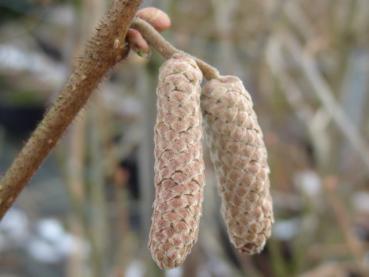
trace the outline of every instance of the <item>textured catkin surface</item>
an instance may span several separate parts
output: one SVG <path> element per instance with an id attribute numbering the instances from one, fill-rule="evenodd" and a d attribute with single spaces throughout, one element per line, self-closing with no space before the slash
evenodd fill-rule
<path id="1" fill-rule="evenodd" d="M 267 153 L 263 140 L 263 136 L 253 109 L 253 103 L 241 80 L 234 76 L 223 76 L 218 79 L 211 80 L 204 86 L 201 105 L 204 116 L 207 142 L 210 146 L 211 158 L 215 166 L 222 203 L 222 212 L 230 238 L 235 247 L 241 251 L 250 254 L 258 253 L 262 250 L 268 237 L 270 236 L 273 219 L 272 203 L 269 188 L 269 168 L 267 162 Z"/>
<path id="2" fill-rule="evenodd" d="M 172 268 L 182 264 L 197 239 L 203 197 L 204 175 L 204 164 L 202 156 L 202 118 L 200 106 L 200 85 L 203 75 L 192 58 L 176 54 L 162 65 L 159 74 L 159 81 L 157 89 L 157 115 L 154 138 L 155 142 L 155 183 L 156 189 L 149 243 L 149 247 L 153 257 L 160 268 Z"/>

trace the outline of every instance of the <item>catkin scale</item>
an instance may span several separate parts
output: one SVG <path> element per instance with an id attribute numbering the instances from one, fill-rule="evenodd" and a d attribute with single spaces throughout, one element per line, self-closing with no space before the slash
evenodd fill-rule
<path id="1" fill-rule="evenodd" d="M 267 239 L 271 233 L 271 226 L 274 219 L 273 215 L 272 202 L 269 189 L 269 168 L 267 162 L 267 153 L 263 140 L 263 136 L 253 109 L 253 103 L 241 80 L 234 76 L 224 76 L 209 81 L 204 87 L 201 99 L 201 106 L 204 117 L 206 133 L 206 139 L 210 149 L 211 158 L 214 164 L 218 181 L 218 188 L 222 202 L 222 214 L 226 224 L 228 233 L 233 244 L 239 250 L 248 254 L 259 253 L 263 248 Z"/>
<path id="2" fill-rule="evenodd" d="M 204 164 L 202 156 L 202 118 L 200 106 L 200 97 L 202 74 L 193 59 L 187 56 L 176 54 L 161 66 L 159 74 L 159 80 L 157 90 L 157 114 L 154 137 L 155 173 L 155 198 L 149 240 L 149 247 L 153 258 L 160 268 L 165 269 L 175 267 L 183 263 L 197 239 L 203 197 L 204 175 Z"/>

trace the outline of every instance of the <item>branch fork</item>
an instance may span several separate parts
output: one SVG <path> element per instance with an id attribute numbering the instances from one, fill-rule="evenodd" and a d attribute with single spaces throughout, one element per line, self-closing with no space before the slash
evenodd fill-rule
<path id="1" fill-rule="evenodd" d="M 55 102 L 31 136 L 0 181 L 0 220 L 12 205 L 17 197 L 63 134 L 65 130 L 84 106 L 95 89 L 109 70 L 128 55 L 131 47 L 126 43 L 125 38 L 129 27 L 137 29 L 153 48 L 166 59 L 170 58 L 174 53 L 188 54 L 176 48 L 167 41 L 147 22 L 135 16 L 135 15 L 142 0 L 115 0 L 97 29 L 95 33 L 86 45 L 83 55 L 78 61 L 74 70 Z M 218 70 L 201 60 L 193 56 L 206 79 L 219 78 Z"/>

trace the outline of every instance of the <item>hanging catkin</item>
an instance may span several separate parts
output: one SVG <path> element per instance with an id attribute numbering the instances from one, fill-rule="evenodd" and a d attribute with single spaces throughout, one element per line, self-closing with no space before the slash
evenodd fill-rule
<path id="1" fill-rule="evenodd" d="M 269 188 L 269 168 L 267 162 L 267 153 L 263 140 L 263 136 L 253 109 L 253 103 L 241 80 L 234 76 L 224 76 L 208 82 L 204 87 L 201 102 L 205 123 L 207 141 L 211 150 L 211 158 L 215 166 L 222 203 L 222 212 L 230 238 L 235 247 L 241 251 L 250 254 L 258 253 L 262 250 L 268 237 L 270 236 L 273 219 L 272 203 Z"/>
<path id="2" fill-rule="evenodd" d="M 202 74 L 193 59 L 187 56 L 176 54 L 160 67 L 157 91 L 157 115 L 154 138 L 155 144 L 155 183 L 156 189 L 149 243 L 149 247 L 153 257 L 160 268 L 172 268 L 182 264 L 198 237 L 198 229 L 203 197 L 204 173 L 204 166 L 202 154 L 202 119 L 200 105 L 200 84 L 202 80 Z"/>

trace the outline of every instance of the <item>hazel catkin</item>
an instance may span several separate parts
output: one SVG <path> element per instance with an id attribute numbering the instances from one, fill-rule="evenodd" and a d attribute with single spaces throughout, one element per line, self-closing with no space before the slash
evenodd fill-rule
<path id="1" fill-rule="evenodd" d="M 274 219 L 270 192 L 269 173 L 269 168 L 267 162 L 267 153 L 263 140 L 263 136 L 254 111 L 252 99 L 239 78 L 234 76 L 223 76 L 209 81 L 204 87 L 201 99 L 201 105 L 204 117 L 206 132 L 206 139 L 210 147 L 211 158 L 214 164 L 218 181 L 218 190 L 221 196 L 222 204 L 222 212 L 231 241 L 236 248 L 248 254 L 260 253 L 271 233 L 271 226 Z"/>
<path id="2" fill-rule="evenodd" d="M 153 258 L 161 269 L 172 268 L 182 264 L 197 239 L 202 205 L 204 180 L 204 164 L 202 156 L 202 118 L 200 106 L 200 97 L 202 74 L 193 59 L 186 55 L 176 54 L 161 66 L 159 74 L 159 81 L 157 89 L 157 114 L 154 138 L 155 146 L 154 150 L 155 160 L 155 197 L 149 241 L 149 245 Z"/>

